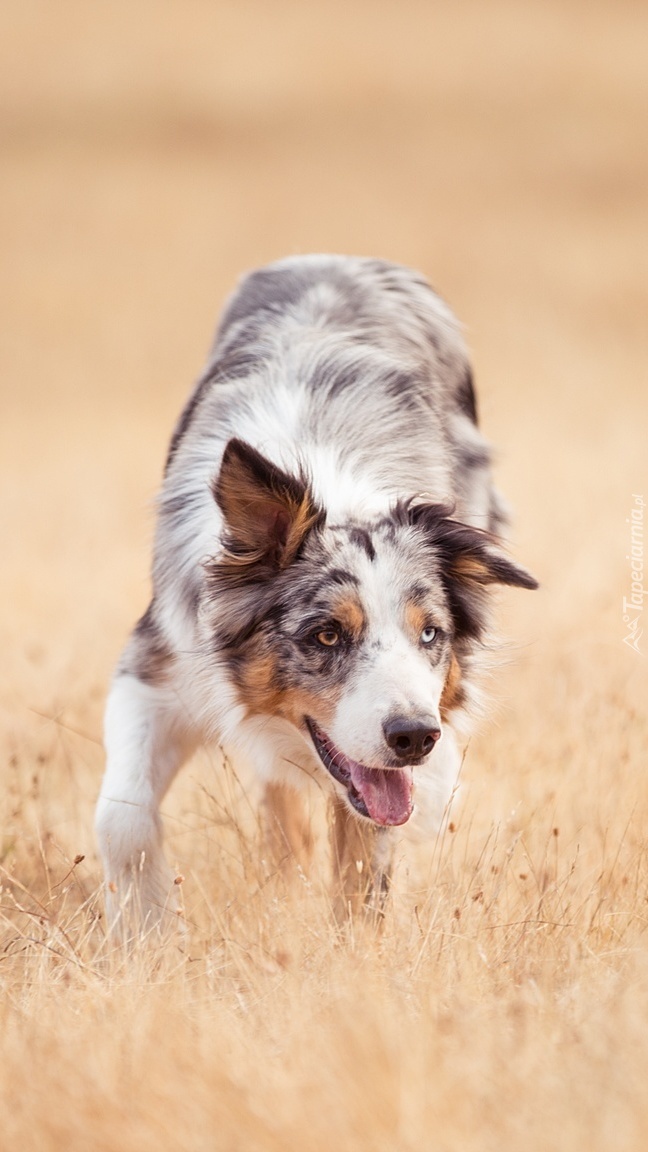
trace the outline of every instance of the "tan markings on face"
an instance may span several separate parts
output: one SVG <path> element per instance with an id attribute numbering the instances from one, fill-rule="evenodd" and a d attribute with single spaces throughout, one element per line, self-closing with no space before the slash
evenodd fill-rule
<path id="1" fill-rule="evenodd" d="M 304 716 L 309 716 L 325 729 L 330 727 L 341 696 L 341 689 L 333 690 L 329 689 L 325 692 L 314 694 L 298 688 L 288 689 L 282 694 L 280 704 L 277 710 L 278 715 L 292 723 L 297 727 L 303 727 Z"/>
<path id="2" fill-rule="evenodd" d="M 250 654 L 240 668 L 238 677 L 240 694 L 244 702 L 253 714 L 276 714 L 281 700 L 281 693 L 277 687 L 276 664 L 272 654 L 260 647 L 259 651 Z"/>
<path id="3" fill-rule="evenodd" d="M 332 616 L 354 640 L 359 639 L 365 626 L 365 616 L 359 601 L 351 596 L 344 596 L 337 599 L 332 606 Z"/>
<path id="4" fill-rule="evenodd" d="M 440 702 L 440 711 L 442 720 L 446 722 L 450 712 L 461 705 L 464 699 L 464 692 L 462 684 L 462 675 L 460 666 L 456 658 L 453 653 Z"/>
<path id="5" fill-rule="evenodd" d="M 424 608 L 420 605 L 409 601 L 405 607 L 405 622 L 407 633 L 412 640 L 417 643 L 419 642 L 423 631 L 429 623 L 429 618 Z"/>
<path id="6" fill-rule="evenodd" d="M 276 659 L 266 640 L 260 636 L 249 644 L 246 658 L 238 665 L 236 678 L 241 698 L 252 714 L 274 715 L 284 718 L 301 727 L 305 716 L 311 716 L 324 726 L 330 724 L 340 699 L 342 688 L 312 694 L 300 688 L 281 689 L 278 685 Z"/>

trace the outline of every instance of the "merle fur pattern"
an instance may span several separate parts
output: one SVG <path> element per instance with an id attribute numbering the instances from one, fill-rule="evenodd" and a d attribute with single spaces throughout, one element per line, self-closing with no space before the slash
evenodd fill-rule
<path id="1" fill-rule="evenodd" d="M 443 731 L 431 754 L 412 753 L 415 809 L 409 825 L 429 835 L 454 785 L 459 763 L 458 733 L 465 732 L 475 691 L 474 672 L 489 623 L 489 585 L 500 583 L 535 588 L 535 580 L 503 554 L 498 541 L 505 519 L 502 502 L 491 484 L 490 451 L 478 428 L 475 396 L 464 342 L 452 312 L 418 273 L 383 261 L 318 255 L 289 259 L 247 275 L 226 308 L 205 368 L 173 432 L 159 500 L 151 604 L 131 635 L 113 682 L 106 713 L 107 764 L 97 814 L 97 828 L 106 872 L 110 921 L 120 928 L 129 908 L 139 927 L 166 923 L 173 912 L 173 888 L 162 850 L 159 803 L 180 766 L 198 743 L 215 741 L 250 762 L 272 789 L 325 788 L 334 799 L 338 818 L 373 835 L 370 859 L 381 860 L 376 886 L 386 888 L 389 828 L 372 829 L 326 770 L 309 734 L 308 716 L 326 730 L 345 757 L 388 771 L 402 764 L 383 735 L 396 717 L 419 718 Z"/>

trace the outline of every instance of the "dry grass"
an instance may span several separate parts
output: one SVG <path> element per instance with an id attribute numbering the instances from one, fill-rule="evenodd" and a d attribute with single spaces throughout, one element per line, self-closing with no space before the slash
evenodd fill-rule
<path id="1" fill-rule="evenodd" d="M 648 813 L 646 657 L 624 646 L 621 601 L 629 583 L 627 518 L 634 493 L 648 494 L 646 447 L 646 10 L 635 3 L 370 1 L 123 3 L 94 7 L 75 1 L 8 0 L 0 16 L 1 368 L 2 561 L 0 1007 L 2 1146 L 37 1150 L 284 1149 L 640 1150 L 648 1144 Z M 401 855 L 393 903 L 380 938 L 361 929 L 342 942 L 333 934 L 325 885 L 326 845 L 320 844 L 321 873 L 290 901 L 259 857 L 257 821 L 245 791 L 213 752 L 192 762 L 166 803 L 169 854 L 178 867 L 190 930 L 186 950 L 136 954 L 127 964 L 105 941 L 91 819 L 101 768 L 101 712 L 106 682 L 127 629 L 146 602 L 151 500 L 172 421 L 201 359 L 219 303 L 241 270 L 288 251 L 357 250 L 423 267 L 469 325 L 486 431 L 502 450 L 497 479 L 517 509 L 516 553 L 543 581 L 539 594 L 507 593 L 501 608 L 509 658 L 493 680 L 496 716 L 468 748 L 462 797 L 437 842 Z"/>

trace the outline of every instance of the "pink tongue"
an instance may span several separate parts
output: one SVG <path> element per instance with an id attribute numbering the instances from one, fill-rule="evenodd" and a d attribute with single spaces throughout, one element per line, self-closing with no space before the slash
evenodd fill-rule
<path id="1" fill-rule="evenodd" d="M 349 765 L 353 785 L 363 798 L 370 817 L 379 825 L 402 825 L 408 820 L 412 812 L 412 796 L 413 780 L 411 768 L 385 770 L 370 768 L 350 760 Z"/>

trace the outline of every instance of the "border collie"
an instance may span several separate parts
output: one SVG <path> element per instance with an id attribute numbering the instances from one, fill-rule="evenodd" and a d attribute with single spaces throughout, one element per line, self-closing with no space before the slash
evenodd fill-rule
<path id="1" fill-rule="evenodd" d="M 129 639 L 112 684 L 104 723 L 107 761 L 97 812 L 98 837 L 105 867 L 109 924 L 123 934 L 128 910 L 137 929 L 170 923 L 175 911 L 173 878 L 163 856 L 159 804 L 182 764 L 198 744 L 212 741 L 252 763 L 264 782 L 268 821 L 280 854 L 304 863 L 309 838 L 300 791 L 318 784 L 333 800 L 337 905 L 342 915 L 387 889 L 394 828 L 419 821 L 434 833 L 457 778 L 461 756 L 457 737 L 465 733 L 476 693 L 475 677 L 488 626 L 490 584 L 537 588 L 536 579 L 503 554 L 498 537 L 505 520 L 502 501 L 491 485 L 490 451 L 479 431 L 470 369 L 458 322 L 423 277 L 404 267 L 373 259 L 308 255 L 283 260 L 249 274 L 227 304 L 206 366 L 173 432 L 166 463 L 154 549 L 152 601 Z"/>

